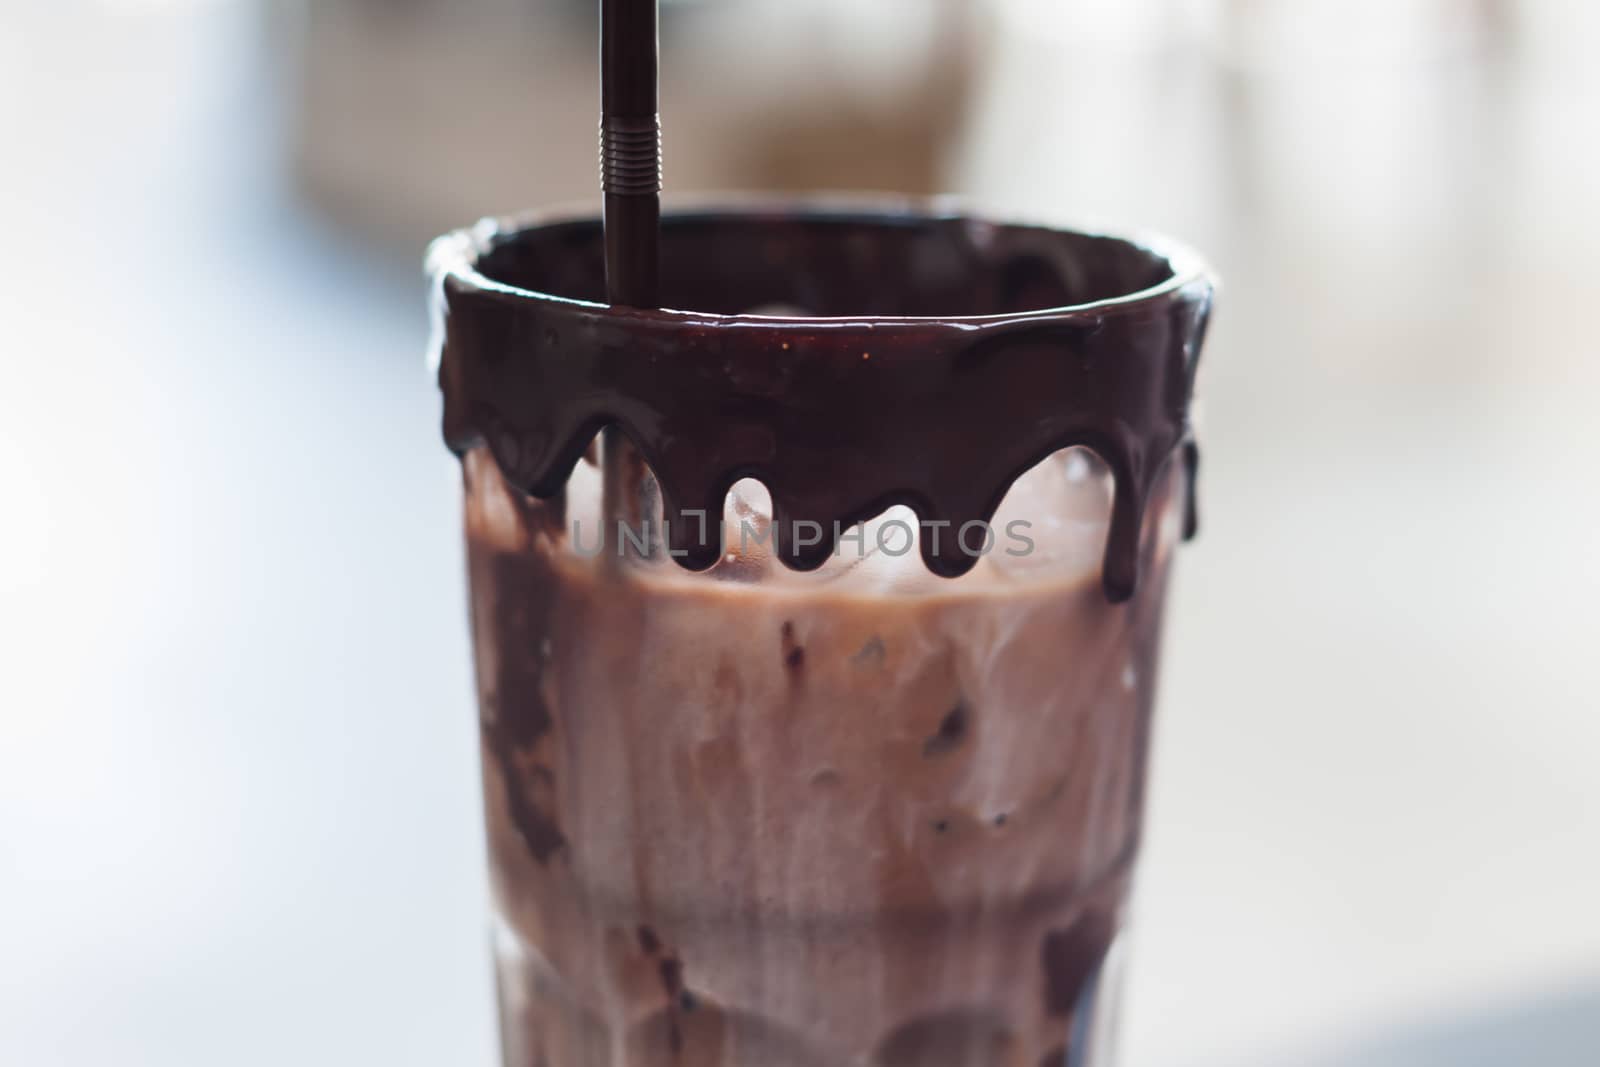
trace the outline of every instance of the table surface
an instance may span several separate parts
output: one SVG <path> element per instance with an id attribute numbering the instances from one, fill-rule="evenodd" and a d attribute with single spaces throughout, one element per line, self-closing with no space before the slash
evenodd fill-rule
<path id="1" fill-rule="evenodd" d="M 1180 64 L 1154 79 L 1102 55 L 1066 70 L 1041 41 L 1017 41 L 986 95 L 964 186 L 988 204 L 1053 215 L 1060 208 L 1171 227 L 1212 252 L 1227 281 L 1205 377 L 1205 536 L 1184 557 L 1174 601 L 1127 1028 L 1130 1065 L 1573 1063 L 1572 1049 L 1600 1047 L 1600 867 L 1599 692 L 1595 394 L 1600 370 L 1591 306 L 1600 276 L 1596 149 L 1572 134 L 1593 83 L 1565 67 L 1543 79 L 1486 84 L 1383 84 L 1337 95 L 1285 74 L 1265 94 Z M 416 264 L 347 246 L 294 207 L 273 154 L 273 102 L 239 17 L 221 5 L 202 14 L 27 15 L 0 40 L 0 116 L 13 146 L 0 183 L 10 250 L 0 268 L 0 317 L 9 331 L 0 419 L 0 1063 L 489 1064 L 495 1059 L 455 467 L 437 438 L 438 401 L 423 365 L 423 288 Z M 1027 87 L 1054 78 L 1076 100 L 1093 84 L 1126 109 L 1063 106 L 1075 137 L 1043 138 L 1020 122 Z"/>

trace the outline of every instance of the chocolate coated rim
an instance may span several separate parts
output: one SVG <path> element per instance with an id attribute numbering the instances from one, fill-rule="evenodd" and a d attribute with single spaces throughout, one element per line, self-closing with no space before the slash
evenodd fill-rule
<path id="1" fill-rule="evenodd" d="M 1185 536 L 1194 535 L 1197 454 L 1188 413 L 1215 286 L 1197 255 L 1165 239 L 1110 237 L 1110 243 L 1161 263 L 1170 274 L 1154 285 L 1107 299 L 1010 313 L 964 316 L 775 316 L 626 308 L 533 291 L 490 279 L 479 269 L 482 257 L 541 228 L 598 222 L 588 213 L 538 213 L 507 221 L 490 220 L 440 239 L 428 254 L 435 287 L 433 352 L 445 397 L 445 441 L 459 454 L 485 441 L 510 484 L 543 500 L 557 495 L 595 431 L 616 424 L 638 448 L 661 485 L 671 552 L 691 571 L 714 565 L 721 548 L 691 516 L 717 513 L 736 480 L 755 476 L 772 492 L 774 553 L 790 569 L 813 570 L 833 551 L 844 528 L 902 502 L 924 519 L 955 528 L 991 517 L 1016 478 L 1055 450 L 1082 445 L 1095 451 L 1112 471 L 1114 492 L 1101 580 L 1110 601 L 1126 601 L 1137 586 L 1144 510 L 1156 480 L 1176 454 L 1187 472 Z M 737 228 L 814 221 L 871 229 L 923 224 L 987 227 L 1059 238 L 1094 239 L 1095 235 L 1057 228 L 993 222 L 961 213 L 946 201 L 763 199 L 675 213 L 677 219 Z M 930 571 L 952 579 L 969 571 L 983 553 L 929 539 L 921 552 Z M 834 532 L 819 545 L 797 539 L 801 524 Z M 560 348 L 568 326 L 587 338 L 579 348 Z M 861 336 L 874 337 L 872 354 L 852 359 Z M 779 340 L 792 358 L 773 359 Z"/>
<path id="2" fill-rule="evenodd" d="M 1173 239 L 1149 233 L 1124 234 L 1097 230 L 1080 230 L 1012 217 L 986 217 L 963 209 L 959 201 L 951 198 L 859 198 L 853 197 L 739 198 L 678 201 L 664 213 L 664 220 L 713 221 L 820 221 L 867 224 L 898 221 L 963 222 L 984 225 L 1028 227 L 1059 234 L 1115 240 L 1165 262 L 1172 275 L 1156 285 L 1124 295 L 1091 302 L 988 315 L 918 316 L 865 314 L 841 316 L 788 316 L 720 313 L 673 309 L 638 309 L 561 296 L 494 281 L 479 270 L 479 262 L 498 247 L 535 230 L 558 224 L 600 221 L 594 210 L 580 207 L 544 209 L 485 219 L 436 239 L 428 250 L 427 269 L 441 284 L 446 276 L 481 292 L 599 312 L 624 320 L 736 324 L 755 326 L 835 326 L 870 323 L 957 327 L 1045 318 L 1091 316 L 1155 306 L 1197 282 L 1217 288 L 1216 274 L 1194 250 Z"/>

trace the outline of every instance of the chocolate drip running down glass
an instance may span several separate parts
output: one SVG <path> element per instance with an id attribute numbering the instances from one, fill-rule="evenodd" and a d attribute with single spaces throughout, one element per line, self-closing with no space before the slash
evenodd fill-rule
<path id="1" fill-rule="evenodd" d="M 504 1052 L 507 1067 L 789 1067 L 997 1067 L 1110 1063 L 1120 935 L 1139 838 L 1163 599 L 1173 548 L 1194 520 L 1189 399 L 1211 297 L 1210 275 L 1190 252 L 1171 246 L 955 217 L 927 204 L 764 206 L 666 216 L 661 233 L 660 299 L 669 311 L 605 306 L 604 235 L 593 218 L 488 224 L 440 240 L 432 252 L 446 441 L 462 456 Z M 605 463 L 596 434 L 613 425 L 630 462 Z"/>

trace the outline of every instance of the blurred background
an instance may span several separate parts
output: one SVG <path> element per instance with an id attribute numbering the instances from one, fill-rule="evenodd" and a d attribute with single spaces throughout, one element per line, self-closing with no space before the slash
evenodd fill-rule
<path id="1" fill-rule="evenodd" d="M 1600 295 L 1600 4 L 1582 0 L 706 0 L 665 5 L 663 94 L 670 190 L 834 187 L 956 192 L 995 213 L 1171 231 L 1206 251 L 1226 281 L 1203 375 L 1204 537 L 1183 556 L 1169 630 L 1152 812 L 1123 1045 L 1129 1067 L 1591 1067 L 1600 1060 L 1600 553 L 1600 354 L 1592 306 Z M 11 0 L 0 28 L 0 216 L 7 242 L 0 287 L 0 1064 L 491 1065 L 495 1060 L 456 466 L 439 441 L 420 265 L 426 237 L 481 215 L 594 196 L 594 0 Z"/>

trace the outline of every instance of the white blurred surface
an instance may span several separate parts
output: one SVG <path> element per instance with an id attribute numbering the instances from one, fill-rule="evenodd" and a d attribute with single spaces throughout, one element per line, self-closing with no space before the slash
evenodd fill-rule
<path id="1" fill-rule="evenodd" d="M 0 64 L 9 163 L 1 177 L 8 251 L 0 268 L 0 318 L 7 326 L 0 405 L 0 852 L 0 1063 L 25 1067 L 80 1065 L 489 1064 L 493 1050 L 476 765 L 453 463 L 439 445 L 433 390 L 423 365 L 420 267 L 391 275 L 319 237 L 276 199 L 264 109 L 240 20 L 227 13 L 193 19 L 167 12 L 92 17 L 80 10 L 23 18 L 19 65 Z"/>
<path id="2" fill-rule="evenodd" d="M 1596 397 L 1600 360 L 1589 304 L 1600 282 L 1600 150 L 1579 124 L 1600 99 L 1574 48 L 1547 18 L 1531 20 L 1522 58 L 1257 64 L 1257 43 L 1206 62 L 1186 43 L 1012 31 L 975 118 L 976 151 L 956 183 L 997 208 L 1168 228 L 1209 251 L 1227 280 L 1205 375 L 1205 534 L 1183 557 L 1170 640 L 1126 1042 L 1130 1067 L 1588 1065 L 1600 1055 L 1600 847 L 1600 659 Z M 437 400 L 420 358 L 425 328 L 417 254 L 392 264 L 339 245 L 285 203 L 250 18 L 219 4 L 69 5 L 11 19 L 0 35 L 0 116 L 13 160 L 0 174 L 9 253 L 0 264 L 0 313 L 7 328 L 0 417 L 0 1062 L 49 1067 L 95 1064 L 490 1064 L 494 1061 L 476 766 L 453 464 L 437 439 Z"/>

